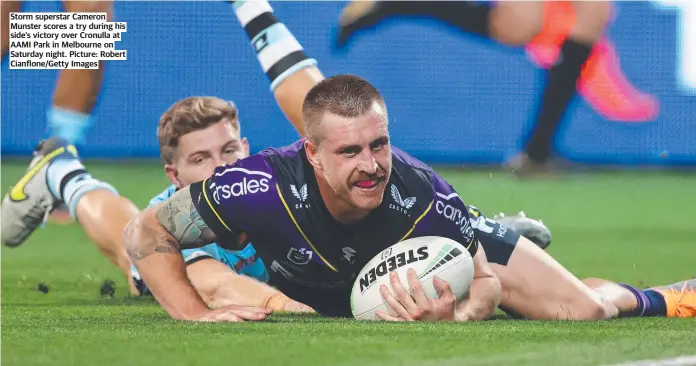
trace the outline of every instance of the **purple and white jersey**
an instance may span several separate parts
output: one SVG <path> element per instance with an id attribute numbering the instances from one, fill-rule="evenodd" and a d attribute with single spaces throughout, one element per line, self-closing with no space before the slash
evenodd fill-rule
<path id="1" fill-rule="evenodd" d="M 218 242 L 239 242 L 239 240 L 223 240 L 227 237 L 235 238 L 244 232 L 248 241 L 253 242 L 258 256 L 264 260 L 270 275 L 269 283 L 294 299 L 313 307 L 322 315 L 350 317 L 350 291 L 357 274 L 372 257 L 393 244 L 409 238 L 424 236 L 438 236 L 450 238 L 462 244 L 474 256 L 478 249 L 478 242 L 467 207 L 451 186 L 429 167 L 399 149 L 392 147 L 393 163 L 392 173 L 381 205 L 360 222 L 348 225 L 337 222 L 328 211 L 320 195 L 312 167 L 307 160 L 302 139 L 292 145 L 280 149 L 270 148 L 230 165 L 218 168 L 210 178 L 191 185 L 191 195 L 196 208 L 206 223 L 218 236 Z"/>

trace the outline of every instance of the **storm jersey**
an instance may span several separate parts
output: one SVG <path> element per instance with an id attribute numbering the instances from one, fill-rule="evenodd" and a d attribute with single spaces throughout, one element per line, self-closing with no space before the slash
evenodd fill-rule
<path id="1" fill-rule="evenodd" d="M 474 257 L 479 247 L 466 206 L 454 189 L 429 167 L 399 149 L 392 147 L 393 163 L 391 178 L 387 183 L 382 203 L 365 218 L 355 224 L 344 224 L 335 220 L 324 205 L 312 167 L 309 163 L 301 140 L 292 145 L 280 149 L 270 148 L 230 165 L 217 168 L 213 176 L 203 181 L 191 185 L 191 197 L 199 213 L 208 226 L 218 235 L 218 242 L 232 243 L 240 240 L 224 240 L 244 233 L 248 241 L 253 242 L 258 255 L 265 263 L 270 276 L 269 283 L 292 298 L 310 306 L 325 316 L 351 316 L 349 299 L 352 285 L 358 273 L 371 258 L 390 246 L 405 239 L 423 236 L 438 236 L 450 238 L 462 244 Z"/>

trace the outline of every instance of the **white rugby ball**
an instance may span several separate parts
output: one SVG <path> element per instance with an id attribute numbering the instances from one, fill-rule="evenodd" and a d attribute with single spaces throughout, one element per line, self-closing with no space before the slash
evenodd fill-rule
<path id="1" fill-rule="evenodd" d="M 379 310 L 396 315 L 380 293 L 381 284 L 391 288 L 389 277 L 389 272 L 396 272 L 405 290 L 410 291 L 407 276 L 408 269 L 413 268 L 426 295 L 434 299 L 439 298 L 433 283 L 433 277 L 437 275 L 441 279 L 448 282 L 455 296 L 459 300 L 466 296 L 473 280 L 474 270 L 473 260 L 467 249 L 456 241 L 447 238 L 434 236 L 428 236 L 409 239 L 398 243 L 377 254 L 359 273 L 353 285 L 351 296 L 351 307 L 353 316 L 359 320 L 378 320 L 375 313 Z"/>

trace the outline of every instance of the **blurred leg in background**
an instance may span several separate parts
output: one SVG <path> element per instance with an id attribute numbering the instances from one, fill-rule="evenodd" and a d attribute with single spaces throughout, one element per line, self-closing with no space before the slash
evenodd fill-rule
<path id="1" fill-rule="evenodd" d="M 47 128 L 49 136 L 57 136 L 65 139 L 74 144 L 84 143 L 85 134 L 90 124 L 92 111 L 95 106 L 102 84 L 104 69 L 104 62 L 100 62 L 100 69 L 88 70 L 80 70 L 64 69 L 59 71 L 59 75 L 53 92 L 52 103 L 47 112 Z M 113 5 L 111 1 L 63 1 L 63 7 L 65 12 L 101 12 L 106 13 L 109 21 L 113 21 Z M 9 50 L 9 13 L 21 11 L 23 3 L 19 1 L 2 1 L 1 6 L 3 20 L 2 33 L 2 57 L 4 58 Z"/>
<path id="2" fill-rule="evenodd" d="M 340 17 L 337 45 L 342 48 L 356 32 L 369 28 L 388 18 L 399 17 L 435 19 L 463 31 L 510 46 L 526 46 L 530 57 L 538 65 L 548 69 L 545 85 L 534 118 L 534 125 L 529 136 L 525 138 L 524 151 L 507 163 L 518 175 L 532 175 L 548 172 L 558 128 L 571 102 L 579 90 L 596 111 L 607 119 L 628 122 L 640 122 L 653 119 L 657 112 L 656 101 L 636 91 L 620 72 L 620 68 L 613 48 L 603 36 L 611 17 L 611 5 L 608 1 L 538 2 L 520 2 L 506 1 L 494 2 L 452 1 L 353 1 L 345 8 Z"/>
<path id="3" fill-rule="evenodd" d="M 325 78 L 317 65 L 317 61 L 306 55 L 303 47 L 288 28 L 276 17 L 270 4 L 264 0 L 254 1 L 232 1 L 237 19 L 245 30 L 255 52 L 262 70 L 266 75 L 270 83 L 270 87 L 278 104 L 282 111 L 301 136 L 305 136 L 302 122 L 302 106 L 306 95 L 313 86 Z M 260 42 L 263 38 L 266 43 Z"/>
<path id="4" fill-rule="evenodd" d="M 55 136 L 60 137 L 73 144 L 83 144 L 85 140 L 85 135 L 91 124 L 91 114 L 95 106 L 102 85 L 104 70 L 104 61 L 100 61 L 98 69 L 63 69 L 59 71 L 52 98 L 52 102 L 47 112 L 47 119 L 46 124 L 49 137 Z M 63 1 L 62 5 L 65 12 L 93 12 L 106 13 L 108 21 L 113 21 L 113 1 Z M 9 37 L 9 13 L 22 11 L 22 2 L 8 1 L 1 2 L 3 22 L 2 33 L 2 58 L 6 56 L 10 46 Z M 51 213 L 51 220 L 60 223 L 72 221 L 65 207 L 61 206 Z"/>
<path id="5" fill-rule="evenodd" d="M 61 137 L 74 144 L 84 144 L 85 134 L 91 123 L 91 114 L 94 108 L 102 86 L 105 61 L 100 61 L 98 69 L 82 70 L 60 70 L 54 90 L 52 104 L 48 112 L 48 126 L 50 135 Z M 88 12 L 107 13 L 107 21 L 113 21 L 113 3 L 109 1 L 63 1 L 64 12 Z"/>
<path id="6" fill-rule="evenodd" d="M 611 11 L 609 1 L 598 1 L 588 2 L 578 1 L 573 3 L 576 20 L 567 38 L 563 41 L 556 61 L 548 70 L 546 82 L 534 120 L 534 126 L 529 137 L 525 141 L 524 152 L 511 160 L 510 166 L 515 172 L 521 175 L 533 174 L 547 171 L 548 163 L 554 152 L 554 143 L 560 123 L 563 121 L 569 106 L 577 92 L 577 86 L 584 65 L 589 58 L 595 43 L 602 37 L 609 22 Z M 494 27 L 499 30 L 496 34 L 505 34 L 506 23 L 514 20 L 500 16 L 504 20 Z M 504 2 L 495 7 L 502 10 L 504 6 L 520 8 L 526 3 L 509 2 Z M 521 9 L 514 9 L 509 11 L 501 11 L 505 14 L 514 14 Z M 535 3 L 534 8 L 539 8 L 543 13 L 543 3 Z M 524 40 L 525 45 L 532 40 Z"/>

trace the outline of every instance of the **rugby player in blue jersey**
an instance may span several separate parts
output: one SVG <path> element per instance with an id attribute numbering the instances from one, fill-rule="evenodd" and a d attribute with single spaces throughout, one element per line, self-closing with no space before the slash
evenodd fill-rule
<path id="1" fill-rule="evenodd" d="M 18 184 L 12 190 L 25 191 L 28 199 L 14 202 L 9 193 L 2 207 L 3 243 L 14 246 L 23 242 L 45 215 L 46 210 L 58 203 L 57 197 L 62 197 L 72 213 L 93 241 L 100 248 L 116 247 L 122 251 L 108 254 L 119 256 L 128 269 L 126 276 L 133 284 L 133 295 L 148 295 L 149 291 L 136 269 L 131 264 L 123 248 L 122 235 L 127 222 L 137 214 L 138 210 L 128 199 L 121 197 L 111 185 L 93 178 L 84 170 L 74 154 L 76 150 L 63 139 L 53 138 L 43 142 L 37 151 L 37 158 L 27 173 L 31 178 L 26 185 Z M 158 129 L 158 136 L 165 172 L 172 184 L 150 201 L 150 206 L 162 201 L 179 189 L 212 174 L 216 166 L 233 163 L 238 159 L 248 156 L 248 142 L 241 135 L 236 107 L 232 103 L 213 97 L 190 97 L 175 103 L 161 118 Z M 268 276 L 263 261 L 257 258 L 251 244 L 233 251 L 222 249 L 218 244 L 210 244 L 204 247 L 181 252 L 187 264 L 187 275 L 199 294 L 211 308 L 235 304 L 258 306 L 275 310 L 298 311 L 312 311 L 308 307 L 291 300 L 280 292 L 264 284 Z M 33 215 L 31 210 L 38 210 L 44 213 Z M 35 163 L 46 160 L 45 167 Z"/>
<path id="2" fill-rule="evenodd" d="M 105 256 L 123 272 L 133 295 L 149 294 L 149 290 L 125 252 L 121 236 L 126 223 L 138 213 L 137 207 L 128 199 L 120 196 L 114 187 L 89 175 L 77 158 L 77 149 L 62 138 L 52 138 L 41 143 L 28 170 L 5 197 L 2 207 L 2 243 L 9 246 L 17 246 L 24 242 L 54 208 L 63 204 L 68 206 L 72 215 Z M 236 106 L 215 97 L 192 97 L 177 102 L 162 116 L 158 130 L 160 149 L 165 165 L 165 172 L 173 184 L 149 202 L 154 204 L 165 199 L 178 189 L 209 176 L 216 166 L 234 163 L 237 159 L 248 156 L 248 142 L 241 138 Z M 215 244 L 182 252 L 188 264 L 187 271 L 190 280 L 210 307 L 217 307 L 232 304 L 253 305 L 276 310 L 299 311 L 312 311 L 308 308 L 266 285 L 261 286 L 245 277 L 266 281 L 268 276 L 262 260 L 257 260 L 253 246 L 245 245 L 233 251 L 225 250 Z M 301 123 L 301 106 L 305 93 L 323 76 L 316 66 L 316 61 L 306 57 L 300 45 L 281 23 L 283 29 L 271 28 L 282 47 L 259 57 L 272 81 L 271 85 L 278 104 L 290 120 L 298 127 Z"/>

